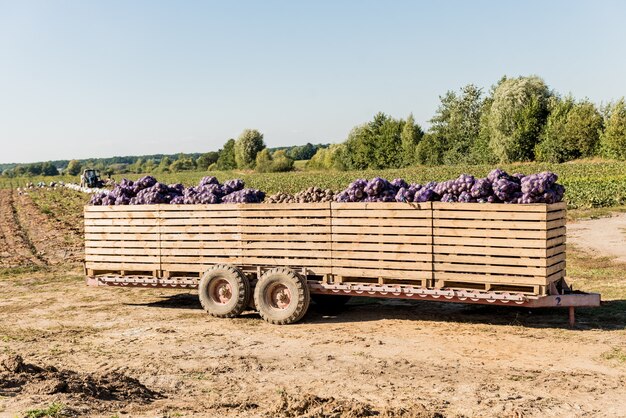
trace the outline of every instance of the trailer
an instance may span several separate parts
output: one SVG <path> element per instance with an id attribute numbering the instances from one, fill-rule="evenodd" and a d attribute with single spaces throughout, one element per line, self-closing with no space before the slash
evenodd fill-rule
<path id="1" fill-rule="evenodd" d="M 84 210 L 85 234 L 85 270 L 88 285 L 183 289 L 197 288 L 201 304 L 209 314 L 219 317 L 235 317 L 252 305 L 267 322 L 286 325 L 300 320 L 306 312 L 311 299 L 320 304 L 343 304 L 352 296 L 407 299 L 526 307 L 530 308 L 565 307 L 569 308 L 569 322 L 573 327 L 575 307 L 600 306 L 600 294 L 573 292 L 566 282 L 566 204 L 490 204 L 434 202 L 416 203 L 327 203 L 182 205 L 86 206 Z"/>

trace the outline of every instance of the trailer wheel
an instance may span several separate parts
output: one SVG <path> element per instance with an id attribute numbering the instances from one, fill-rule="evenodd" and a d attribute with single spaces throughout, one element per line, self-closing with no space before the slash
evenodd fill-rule
<path id="1" fill-rule="evenodd" d="M 311 294 L 311 298 L 315 305 L 316 310 L 323 313 L 336 313 L 340 311 L 347 302 L 351 299 L 351 295 L 343 295 L 339 294 L 335 295 L 327 294 Z"/>
<path id="2" fill-rule="evenodd" d="M 251 295 L 251 290 L 248 278 L 237 268 L 233 266 L 217 264 L 213 266 L 205 273 L 200 281 L 198 288 L 200 301 L 203 308 L 212 316 L 224 318 L 231 318 L 240 314 L 247 308 Z"/>
<path id="3" fill-rule="evenodd" d="M 262 318 L 268 322 L 279 325 L 291 324 L 301 319 L 305 314 L 309 306 L 310 298 L 309 290 L 306 279 L 297 273 L 287 268 L 273 268 L 266 271 L 257 282 L 254 292 L 254 298 L 255 304 Z"/>

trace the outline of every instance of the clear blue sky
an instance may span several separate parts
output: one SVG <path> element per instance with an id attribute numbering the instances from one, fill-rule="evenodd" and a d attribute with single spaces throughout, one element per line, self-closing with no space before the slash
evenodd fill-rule
<path id="1" fill-rule="evenodd" d="M 419 123 L 426 126 L 444 92 L 473 82 L 486 90 L 502 76 L 540 74 L 553 89 L 602 103 L 626 95 L 626 2 L 620 1 L 327 1 L 54 1 L 0 0 L 0 163 L 156 153 L 216 151 L 228 138 L 237 136 L 245 127 L 263 131 L 268 146 L 342 141 L 354 125 L 367 121 L 379 110 L 401 118 L 412 112 Z"/>

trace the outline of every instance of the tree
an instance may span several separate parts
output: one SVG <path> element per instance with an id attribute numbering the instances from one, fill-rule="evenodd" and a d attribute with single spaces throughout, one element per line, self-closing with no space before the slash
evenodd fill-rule
<path id="1" fill-rule="evenodd" d="M 256 156 L 259 152 L 265 148 L 265 144 L 263 140 L 263 135 L 257 130 L 245 129 L 235 142 L 235 160 L 238 168 L 254 168 Z"/>
<path id="2" fill-rule="evenodd" d="M 578 158 L 591 156 L 596 153 L 603 122 L 602 116 L 593 103 L 586 100 L 577 103 L 572 96 L 563 99 L 552 97 L 549 104 L 550 113 L 548 117 L 541 138 L 541 142 L 535 147 L 535 157 L 537 161 L 554 162 L 558 163 Z"/>
<path id="3" fill-rule="evenodd" d="M 59 175 L 59 172 L 56 166 L 50 162 L 46 162 L 42 164 L 41 165 L 41 174 L 45 176 L 54 176 Z"/>
<path id="4" fill-rule="evenodd" d="M 207 170 L 210 165 L 217 162 L 219 156 L 219 152 L 212 151 L 201 155 L 196 160 L 196 166 L 198 170 Z"/>
<path id="5" fill-rule="evenodd" d="M 307 162 L 306 167 L 308 169 L 327 170 L 331 169 L 340 170 L 345 170 L 346 168 L 345 164 L 346 158 L 343 157 L 346 148 L 345 144 L 332 144 L 330 146 L 318 149 L 314 156 Z"/>
<path id="6" fill-rule="evenodd" d="M 291 171 L 293 168 L 294 160 L 288 157 L 287 156 L 285 150 L 278 150 L 271 155 L 270 151 L 266 148 L 256 154 L 255 163 L 256 171 L 265 173 L 270 172 L 282 172 Z"/>
<path id="7" fill-rule="evenodd" d="M 602 133 L 600 141 L 603 154 L 609 158 L 626 159 L 626 104 L 623 97 L 617 102 L 607 107 L 606 111 L 604 132 Z"/>
<path id="8" fill-rule="evenodd" d="M 142 158 L 138 158 L 134 163 L 129 166 L 129 170 L 133 173 L 145 173 L 144 169 L 143 164 L 144 166 L 144 161 Z"/>
<path id="9" fill-rule="evenodd" d="M 423 131 L 415 122 L 412 112 L 408 117 L 402 129 L 401 135 L 402 155 L 402 166 L 410 166 L 415 160 L 416 148 L 420 140 L 423 136 Z"/>
<path id="10" fill-rule="evenodd" d="M 237 168 L 235 157 L 235 139 L 229 139 L 224 145 L 222 149 L 219 152 L 219 156 L 216 162 L 216 170 L 232 170 Z"/>
<path id="11" fill-rule="evenodd" d="M 155 160 L 151 158 L 152 159 L 148 159 L 143 165 L 143 169 L 145 173 L 153 173 L 157 169 L 157 165 Z"/>
<path id="12" fill-rule="evenodd" d="M 435 116 L 430 120 L 431 126 L 430 131 L 437 139 L 437 152 L 442 152 L 441 161 L 446 164 L 456 164 L 468 161 L 471 149 L 478 139 L 480 132 L 480 123 L 483 107 L 482 90 L 474 85 L 470 84 L 463 87 L 459 94 L 449 90 L 444 96 L 440 96 L 441 103 L 436 112 Z"/>
<path id="13" fill-rule="evenodd" d="M 416 160 L 419 164 L 428 165 L 439 165 L 443 163 L 443 158 L 446 150 L 443 138 L 434 133 L 426 133 L 416 148 L 415 155 Z"/>
<path id="14" fill-rule="evenodd" d="M 539 139 L 544 124 L 548 115 L 548 100 L 551 94 L 544 81 L 537 76 L 506 79 L 499 84 L 495 90 L 490 111 L 489 126 L 490 146 L 500 162 L 527 161 L 534 160 L 534 149 Z"/>
<path id="15" fill-rule="evenodd" d="M 179 158 L 172 163 L 169 168 L 171 172 L 190 171 L 196 168 L 195 162 L 193 158 L 180 155 Z"/>
<path id="16" fill-rule="evenodd" d="M 80 174 L 82 170 L 82 165 L 78 160 L 72 159 L 74 160 L 70 160 L 66 168 L 66 173 L 70 175 L 75 176 Z"/>
<path id="17" fill-rule="evenodd" d="M 400 119 L 395 119 L 379 111 L 374 117 L 372 121 L 366 124 L 354 127 L 350 133 L 345 143 L 346 152 L 342 154 L 346 168 L 351 169 L 376 169 L 401 167 L 404 162 L 404 154 L 402 144 L 402 132 L 406 122 Z M 418 125 L 415 129 L 421 131 Z"/>
<path id="18" fill-rule="evenodd" d="M 169 157 L 165 156 L 160 160 L 158 167 L 157 168 L 158 172 L 163 173 L 171 172 L 170 171 L 170 167 L 172 163 L 171 159 Z"/>

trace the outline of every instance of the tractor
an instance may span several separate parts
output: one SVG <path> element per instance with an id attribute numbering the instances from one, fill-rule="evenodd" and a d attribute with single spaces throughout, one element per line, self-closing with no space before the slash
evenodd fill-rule
<path id="1" fill-rule="evenodd" d="M 96 188 L 100 188 L 104 186 L 104 184 L 100 177 L 99 171 L 92 169 L 85 169 L 81 175 L 81 179 L 80 184 L 81 187 Z"/>

